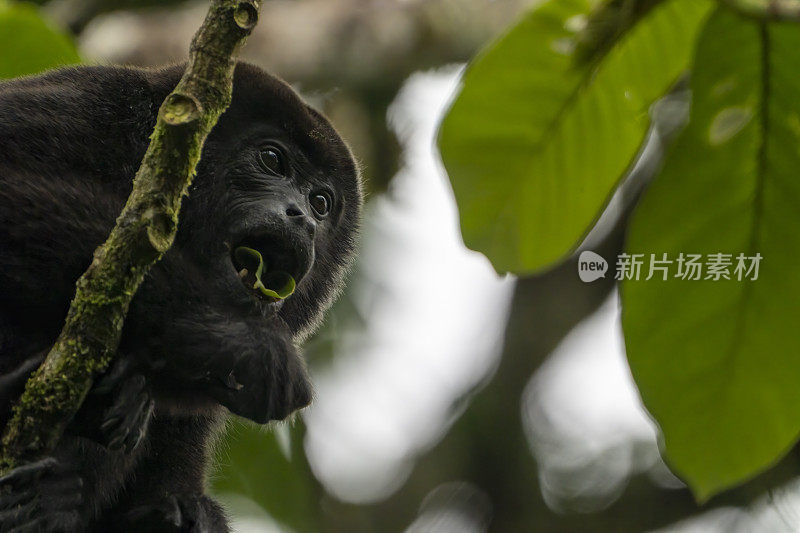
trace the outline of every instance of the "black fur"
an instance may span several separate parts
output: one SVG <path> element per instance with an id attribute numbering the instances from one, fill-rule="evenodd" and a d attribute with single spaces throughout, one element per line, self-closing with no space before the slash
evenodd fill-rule
<path id="1" fill-rule="evenodd" d="M 228 531 L 222 509 L 203 493 L 212 435 L 221 424 L 223 407 L 258 422 L 283 418 L 310 402 L 310 387 L 296 343 L 313 329 L 341 286 L 343 275 L 352 258 L 362 200 L 358 173 L 350 152 L 331 125 L 282 82 L 252 66 L 240 63 L 235 70 L 233 102 L 208 138 L 190 194 L 184 199 L 176 243 L 152 270 L 132 302 L 115 364 L 96 385 L 51 458 L 18 468 L 0 480 L 0 531 L 77 531 Z M 130 191 L 132 179 L 147 146 L 159 106 L 181 77 L 183 66 L 156 70 L 110 67 L 78 67 L 0 83 L 0 425 L 4 426 L 28 375 L 38 365 L 60 329 L 79 276 L 89 265 L 94 249 L 106 238 Z M 239 281 L 231 252 L 236 246 L 257 244 L 300 280 L 294 295 L 279 304 L 261 301 Z M 259 152 L 269 142 L 286 155 L 285 177 L 270 175 L 259 161 Z M 312 214 L 308 195 L 323 188 L 334 196 L 333 208 L 326 218 Z"/>

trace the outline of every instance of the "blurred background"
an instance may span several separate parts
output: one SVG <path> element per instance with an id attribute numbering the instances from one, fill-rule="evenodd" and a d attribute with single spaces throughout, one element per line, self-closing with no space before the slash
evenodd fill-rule
<path id="1" fill-rule="evenodd" d="M 260 21 L 242 56 L 282 77 L 331 118 L 360 160 L 369 196 L 359 258 L 346 291 L 319 333 L 307 342 L 306 352 L 316 389 L 315 403 L 292 421 L 264 429 L 234 420 L 217 447 L 218 465 L 210 483 L 230 510 L 236 531 L 473 532 L 795 531 L 800 519 L 796 453 L 750 484 L 698 506 L 683 483 L 671 474 L 658 455 L 658 431 L 643 409 L 625 361 L 613 275 L 588 285 L 578 279 L 575 258 L 539 276 L 522 279 L 497 275 L 484 257 L 463 247 L 452 192 L 435 148 L 436 127 L 457 87 L 465 63 L 535 2 L 528 0 L 271 0 L 264 3 Z M 47 23 L 73 40 L 84 62 L 154 66 L 185 60 L 188 44 L 206 12 L 207 1 L 144 0 L 55 0 L 37 3 Z M 584 245 L 609 259 L 620 251 L 631 204 L 658 166 L 662 144 L 686 116 L 686 97 L 679 92 L 655 106 L 656 124 L 632 174 Z"/>

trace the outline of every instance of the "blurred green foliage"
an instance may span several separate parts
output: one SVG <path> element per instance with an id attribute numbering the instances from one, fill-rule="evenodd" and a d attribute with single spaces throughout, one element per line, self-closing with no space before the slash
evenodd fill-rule
<path id="1" fill-rule="evenodd" d="M 302 425 L 291 425 L 287 423 L 271 426 L 267 429 L 237 419 L 230 421 L 225 437 L 217 448 L 214 463 L 216 471 L 212 479 L 212 491 L 223 496 L 227 493 L 240 495 L 249 498 L 266 510 L 272 518 L 295 531 L 318 531 L 317 516 L 319 487 L 311 474 L 305 461 L 302 445 L 304 431 Z"/>
<path id="2" fill-rule="evenodd" d="M 0 79 L 33 74 L 55 67 L 80 62 L 80 58 L 71 39 L 53 27 L 41 17 L 39 10 L 36 6 L 24 3 L 8 2 L 0 0 L 0 70 Z"/>
<path id="3" fill-rule="evenodd" d="M 759 24 L 722 9 L 713 16 L 699 38 L 691 82 L 693 107 L 689 125 L 677 140 L 662 172 L 647 192 L 632 221 L 627 251 L 676 259 L 680 253 L 732 254 L 731 281 L 687 281 L 673 278 L 662 282 L 659 274 L 649 281 L 626 281 L 623 285 L 623 322 L 630 363 L 644 401 L 664 431 L 667 458 L 674 469 L 689 481 L 701 500 L 770 466 L 794 444 L 800 431 L 800 340 L 795 333 L 800 316 L 800 278 L 795 271 L 800 242 L 798 200 L 800 196 L 800 78 L 800 33 L 796 24 Z M 738 254 L 763 256 L 757 281 L 737 281 L 733 273 Z"/>

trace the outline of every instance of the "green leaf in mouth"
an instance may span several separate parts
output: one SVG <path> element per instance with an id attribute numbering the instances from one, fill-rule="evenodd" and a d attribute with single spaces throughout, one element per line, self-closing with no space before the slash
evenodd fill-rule
<path id="1" fill-rule="evenodd" d="M 234 256 L 237 262 L 254 277 L 252 288 L 259 291 L 262 295 L 276 299 L 282 300 L 290 296 L 295 291 L 296 283 L 293 277 L 286 272 L 282 271 L 264 272 L 266 267 L 261 253 L 257 250 L 247 247 L 242 246 L 235 249 Z"/>

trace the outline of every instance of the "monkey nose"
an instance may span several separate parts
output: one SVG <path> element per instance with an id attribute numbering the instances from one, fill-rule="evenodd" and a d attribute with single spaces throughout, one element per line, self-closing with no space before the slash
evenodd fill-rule
<path id="1" fill-rule="evenodd" d="M 292 203 L 286 206 L 285 214 L 290 218 L 305 217 L 306 215 L 302 209 L 294 203 Z"/>
<path id="2" fill-rule="evenodd" d="M 310 237 L 314 238 L 316 227 L 316 222 L 314 218 L 307 215 L 297 204 L 291 203 L 286 208 L 285 213 L 291 222 L 300 226 L 307 232 Z"/>

